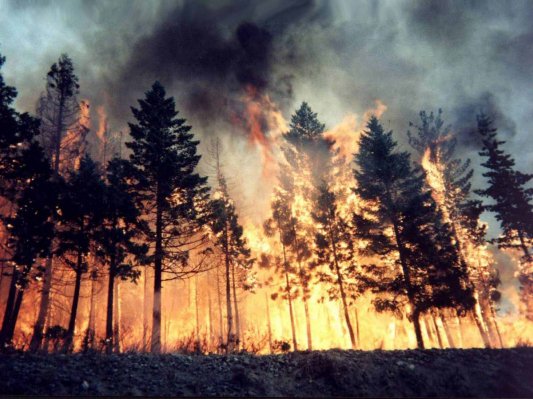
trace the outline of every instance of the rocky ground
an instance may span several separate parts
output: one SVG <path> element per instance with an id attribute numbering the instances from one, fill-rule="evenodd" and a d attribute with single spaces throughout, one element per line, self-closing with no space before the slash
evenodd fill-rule
<path id="1" fill-rule="evenodd" d="M 18 354 L 0 355 L 0 394 L 49 395 L 196 396 L 386 396 L 504 397 L 533 397 L 533 347 L 500 350 L 472 350 L 374 351 L 370 352 L 337 350 L 290 353 L 282 355 L 254 356 L 250 355 L 206 356 L 129 354 L 117 355 L 44 355 Z"/>

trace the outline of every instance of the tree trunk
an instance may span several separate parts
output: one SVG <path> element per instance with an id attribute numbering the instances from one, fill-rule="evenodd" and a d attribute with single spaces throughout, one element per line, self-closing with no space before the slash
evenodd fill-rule
<path id="1" fill-rule="evenodd" d="M 68 352 L 72 351 L 73 339 L 74 334 L 75 330 L 75 325 L 78 307 L 81 284 L 82 273 L 81 269 L 82 257 L 80 252 L 78 256 L 75 284 L 73 299 L 69 322 L 65 341 L 64 350 Z"/>
<path id="2" fill-rule="evenodd" d="M 113 253 L 110 260 L 109 272 L 108 287 L 108 297 L 106 311 L 106 333 L 105 337 L 106 351 L 107 354 L 111 354 L 113 350 L 113 316 L 114 294 L 114 285 L 116 269 L 116 261 Z"/>
<path id="3" fill-rule="evenodd" d="M 199 322 L 200 324 L 199 318 L 199 314 L 198 293 L 198 278 L 196 274 L 195 279 L 195 333 L 196 337 L 195 348 L 195 352 L 199 353 L 201 352 L 200 341 Z"/>
<path id="4" fill-rule="evenodd" d="M 120 294 L 120 279 L 115 281 L 114 290 L 115 288 L 114 301 L 114 317 L 113 340 L 113 349 L 115 353 L 120 353 L 120 345 L 121 323 L 121 317 Z"/>
<path id="5" fill-rule="evenodd" d="M 425 327 L 429 340 L 433 343 L 436 341 L 433 335 L 433 333 L 430 324 L 429 324 L 427 316 L 423 317 L 423 319 Z"/>
<path id="6" fill-rule="evenodd" d="M 478 314 L 477 309 L 478 304 L 476 304 L 476 308 L 471 311 L 471 315 L 473 318 L 480 333 L 481 338 L 485 348 L 489 348 L 491 347 L 490 343 L 489 338 L 485 329 L 482 321 Z"/>
<path id="7" fill-rule="evenodd" d="M 293 345 L 294 350 L 297 351 L 298 349 L 296 335 L 295 322 L 292 303 L 292 297 L 290 280 L 288 274 L 288 266 L 286 256 L 285 246 L 282 242 L 283 256 L 284 268 L 284 272 L 286 284 L 286 292 L 288 300 L 290 320 L 291 324 L 292 337 Z M 280 242 L 281 240 L 281 231 L 280 233 Z"/>
<path id="8" fill-rule="evenodd" d="M 6 344 L 10 344 L 10 339 L 8 339 L 8 333 L 10 324 L 12 320 L 14 304 L 15 304 L 17 290 L 16 286 L 18 278 L 19 273 L 14 265 L 13 269 L 12 276 L 9 289 L 8 296 L 3 317 L 2 328 L 0 332 L 0 350 L 3 350 Z"/>
<path id="9" fill-rule="evenodd" d="M 309 306 L 307 297 L 305 291 L 303 295 L 304 308 L 306 323 L 306 330 L 307 336 L 308 350 L 311 351 L 312 349 L 312 341 L 311 324 L 309 310 Z"/>
<path id="10" fill-rule="evenodd" d="M 359 346 L 360 347 L 361 347 L 360 334 L 359 323 L 358 312 L 356 307 L 354 306 L 355 323 L 356 329 L 356 341 L 358 342 Z"/>
<path id="11" fill-rule="evenodd" d="M 269 304 L 268 295 L 265 291 L 266 314 L 267 316 L 267 330 L 269 346 L 269 353 L 272 354 L 273 352 L 272 332 L 271 327 L 271 322 Z"/>
<path id="12" fill-rule="evenodd" d="M 85 350 L 93 349 L 94 345 L 95 333 L 95 295 L 96 289 L 95 291 L 96 281 L 96 269 L 95 267 L 91 273 L 91 286 L 89 308 L 89 312 L 88 321 L 85 340 Z"/>
<path id="13" fill-rule="evenodd" d="M 409 301 L 411 305 L 412 311 L 412 317 L 413 325 L 417 342 L 418 349 L 424 349 L 424 344 L 420 326 L 419 319 L 420 313 L 414 300 L 413 290 L 410 278 L 410 272 L 404 254 L 404 248 L 403 241 L 400 234 L 397 221 L 394 219 L 393 224 L 394 232 L 396 241 L 405 284 Z"/>
<path id="14" fill-rule="evenodd" d="M 50 303 L 50 297 L 53 273 L 53 256 L 51 255 L 46 259 L 45 272 L 43 278 L 43 284 L 39 309 L 37 320 L 34 326 L 32 337 L 30 344 L 30 351 L 37 351 L 41 346 L 43 335 L 43 331 L 45 324 Z M 55 147 L 54 150 L 53 169 L 56 176 L 59 176 L 60 168 L 60 161 L 61 145 L 63 130 L 63 117 L 66 97 L 62 94 L 61 95 L 59 101 L 58 115 L 55 128 L 56 128 L 54 140 Z M 52 215 L 52 223 L 54 218 Z"/>
<path id="15" fill-rule="evenodd" d="M 334 239 L 333 234 L 330 226 L 329 236 L 330 234 L 330 241 L 332 248 L 334 259 L 335 267 L 337 275 L 337 281 L 339 288 L 344 314 L 345 319 L 349 334 L 352 349 L 355 349 L 357 345 L 352 325 L 350 320 L 348 307 L 346 299 L 346 296 L 343 285 L 343 281 L 338 260 L 336 248 L 336 243 Z"/>
<path id="16" fill-rule="evenodd" d="M 308 296 L 308 283 L 305 279 L 303 273 L 303 269 L 301 264 L 300 255 L 300 246 L 296 230 L 295 224 L 293 222 L 292 226 L 292 230 L 295 238 L 296 250 L 296 256 L 298 260 L 298 265 L 300 281 L 302 288 L 305 318 L 306 322 L 306 330 L 307 338 L 308 350 L 312 350 L 312 336 L 311 323 L 309 311 Z"/>
<path id="17" fill-rule="evenodd" d="M 490 307 L 492 318 L 494 325 L 498 337 L 498 341 L 501 349 L 502 348 L 503 350 L 504 346 L 503 341 L 501 336 L 497 321 L 496 317 L 496 313 L 491 303 Z"/>
<path id="18" fill-rule="evenodd" d="M 148 348 L 148 330 L 149 326 L 148 313 L 147 301 L 148 281 L 148 267 L 145 267 L 144 276 L 143 299 L 143 352 L 147 352 Z"/>
<path id="19" fill-rule="evenodd" d="M 53 273 L 53 259 L 51 254 L 46 260 L 44 276 L 43 277 L 43 284 L 38 315 L 37 320 L 34 326 L 32 337 L 30 344 L 30 351 L 38 351 L 41 346 L 46 319 L 50 304 L 50 297 Z"/>
<path id="20" fill-rule="evenodd" d="M 444 346 L 440 330 L 435 315 L 431 315 L 433 323 L 437 338 L 438 338 L 438 342 L 440 349 L 444 349 Z"/>
<path id="21" fill-rule="evenodd" d="M 231 279 L 229 251 L 227 243 L 228 238 L 227 235 L 227 228 L 226 230 L 226 240 L 224 248 L 225 254 L 225 266 L 226 288 L 226 295 L 227 317 L 227 335 L 226 352 L 229 353 L 233 352 L 234 348 L 234 342 L 235 340 L 233 332 L 233 319 L 231 299 Z"/>
<path id="22" fill-rule="evenodd" d="M 214 337 L 213 319 L 212 312 L 212 308 L 211 293 L 209 281 L 208 279 L 206 287 L 208 298 L 208 311 L 209 333 L 209 338 L 207 344 L 207 351 L 211 351 L 213 345 Z"/>
<path id="23" fill-rule="evenodd" d="M 459 346 L 460 348 L 464 348 L 465 347 L 464 336 L 463 325 L 462 321 L 462 317 L 456 314 L 455 317 L 457 321 L 458 332 L 459 340 Z"/>
<path id="24" fill-rule="evenodd" d="M 449 346 L 452 348 L 456 348 L 456 346 L 448 323 L 445 316 L 441 311 L 440 313 L 440 317 L 448 342 Z"/>
<path id="25" fill-rule="evenodd" d="M 236 283 L 235 266 L 233 262 L 232 265 L 232 278 L 233 294 L 233 298 L 235 314 L 235 327 L 236 332 L 235 334 L 236 338 L 235 342 L 238 350 L 241 343 L 241 330 L 240 332 L 241 327 L 238 307 Z"/>
<path id="26" fill-rule="evenodd" d="M 156 234 L 155 251 L 154 274 L 154 288 L 153 307 L 152 324 L 151 347 L 151 353 L 161 353 L 161 300 L 162 278 L 162 264 L 163 258 L 162 235 L 163 224 L 162 215 L 162 200 L 160 197 L 159 186 L 157 190 L 156 219 Z"/>
<path id="27" fill-rule="evenodd" d="M 224 331 L 223 325 L 222 308 L 222 304 L 221 291 L 220 282 L 219 269 L 218 271 L 219 266 L 218 265 L 216 269 L 217 285 L 217 294 L 218 306 L 219 328 L 219 336 L 218 349 L 219 351 L 222 347 L 223 343 Z"/>
<path id="28" fill-rule="evenodd" d="M 6 336 L 6 342 L 11 342 L 13 338 L 16 325 L 18 318 L 19 313 L 23 298 L 24 290 L 25 289 L 19 289 L 17 293 L 17 295 L 11 316 Z"/>

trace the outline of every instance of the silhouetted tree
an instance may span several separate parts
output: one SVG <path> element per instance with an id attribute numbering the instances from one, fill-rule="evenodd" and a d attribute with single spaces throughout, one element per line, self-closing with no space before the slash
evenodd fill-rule
<path id="1" fill-rule="evenodd" d="M 497 129 L 493 127 L 492 120 L 487 116 L 482 114 L 477 117 L 478 131 L 482 139 L 483 147 L 479 154 L 487 160 L 481 165 L 489 170 L 482 175 L 488 179 L 488 188 L 475 192 L 483 197 L 492 199 L 495 203 L 483 205 L 485 209 L 495 214 L 496 219 L 500 222 L 502 233 L 496 241 L 500 248 L 506 248 L 517 249 L 522 252 L 519 280 L 522 287 L 522 298 L 526 305 L 527 310 L 526 317 L 533 321 L 533 257 L 530 252 L 533 238 L 533 188 L 526 187 L 533 177 L 533 175 L 516 171 L 514 159 L 501 148 L 505 141 L 498 140 Z"/>
<path id="2" fill-rule="evenodd" d="M 26 184 L 15 200 L 15 212 L 13 216 L 1 217 L 7 227 L 9 234 L 7 245 L 12 255 L 10 261 L 12 267 L 11 280 L 0 336 L 0 349 L 11 343 L 24 293 L 31 279 L 42 279 L 42 268 L 33 269 L 38 259 L 47 256 L 53 235 L 53 226 L 50 219 L 54 209 L 57 191 L 57 186 L 50 179 L 51 171 L 42 149 L 37 143 L 33 142 L 28 148 L 23 151 L 17 162 L 25 178 Z"/>
<path id="3" fill-rule="evenodd" d="M 104 215 L 104 184 L 96 165 L 88 155 L 81 159 L 79 170 L 70 173 L 64 189 L 60 196 L 58 204 L 60 215 L 58 219 L 59 225 L 56 233 L 58 244 L 56 255 L 63 258 L 64 262 L 74 271 L 75 275 L 74 293 L 65 343 L 65 349 L 70 351 L 74 334 L 82 279 L 83 274 L 88 271 L 88 264 L 87 259 L 90 252 L 95 250 L 95 244 Z"/>
<path id="4" fill-rule="evenodd" d="M 135 197 L 131 186 L 128 182 L 128 161 L 114 158 L 107 164 L 107 179 L 103 201 L 103 222 L 98 229 L 96 239 L 98 246 L 96 254 L 108 268 L 108 297 L 106 315 L 106 352 L 111 354 L 113 347 L 113 317 L 114 287 L 115 279 L 130 280 L 136 282 L 141 273 L 135 270 L 133 260 L 141 264 L 145 261 L 144 257 L 148 250 L 147 245 L 140 242 L 146 226 L 140 219 L 140 212 L 134 200 Z"/>
<path id="5" fill-rule="evenodd" d="M 465 288 L 457 253 L 452 245 L 450 228 L 443 221 L 429 190 L 425 188 L 425 175 L 418 169 L 413 169 L 410 164 L 410 155 L 406 152 L 393 152 L 396 145 L 392 138 L 392 132 L 385 133 L 377 118 L 372 117 L 359 141 L 359 152 L 355 157 L 356 168 L 353 172 L 357 182 L 356 193 L 368 203 L 361 214 L 355 215 L 356 235 L 367 242 L 366 253 L 380 256 L 382 265 L 372 264 L 365 267 L 369 274 L 364 281 L 379 297 L 374 301 L 377 311 L 389 310 L 397 312 L 408 303 L 410 310 L 410 318 L 413 323 L 418 347 L 424 348 L 419 319 L 421 313 L 433 308 L 455 307 L 459 304 L 466 307 L 473 305 L 473 300 L 469 302 L 463 297 L 472 295 L 466 286 Z"/>
<path id="6" fill-rule="evenodd" d="M 471 182 L 473 171 L 470 167 L 470 160 L 463 161 L 455 157 L 455 152 L 457 140 L 451 129 L 451 125 L 444 125 L 441 109 L 437 114 L 420 111 L 420 125 L 409 123 L 417 129 L 416 136 L 408 131 L 409 142 L 423 157 L 422 165 L 425 169 L 428 183 L 431 187 L 434 198 L 452 230 L 453 240 L 468 283 L 474 290 L 485 291 L 491 288 L 483 286 L 490 281 L 485 278 L 489 264 L 481 264 L 480 260 L 481 256 L 480 252 L 485 243 L 485 236 L 486 226 L 478 221 L 483 209 L 481 201 L 470 198 Z M 491 346 L 480 316 L 484 316 L 485 322 L 490 331 L 492 324 L 487 315 L 482 310 L 493 306 L 491 301 L 482 304 L 480 315 L 473 309 L 471 313 L 477 325 L 485 345 Z M 442 321 L 447 332 L 448 328 L 445 320 Z"/>
<path id="7" fill-rule="evenodd" d="M 51 67 L 46 77 L 46 91 L 41 96 L 38 106 L 38 113 L 41 123 L 39 140 L 51 162 L 51 167 L 57 177 L 72 168 L 75 161 L 80 159 L 84 152 L 85 139 L 89 131 L 85 124 L 80 123 L 80 113 L 81 109 L 76 96 L 79 90 L 78 78 L 75 74 L 72 61 L 68 55 L 64 54 Z M 44 328 L 50 305 L 50 296 L 53 272 L 53 249 L 46 263 L 46 269 L 44 274 L 38 314 L 30 345 L 30 350 L 38 350 L 41 346 Z M 85 103 L 83 107 L 89 107 Z"/>
<path id="8" fill-rule="evenodd" d="M 206 185 L 207 179 L 194 172 L 201 156 L 196 154 L 199 141 L 195 141 L 184 119 L 178 119 L 173 98 L 166 98 L 163 86 L 157 81 L 147 93 L 145 99 L 139 100 L 139 108 L 131 108 L 138 123 L 130 123 L 130 134 L 133 140 L 125 144 L 132 152 L 130 159 L 133 167 L 136 191 L 144 205 L 143 211 L 150 226 L 148 237 L 152 252 L 151 256 L 154 266 L 154 298 L 151 348 L 151 352 L 159 352 L 161 348 L 161 297 L 162 275 L 164 269 L 169 272 L 176 272 L 187 267 L 190 249 L 205 239 L 200 230 L 203 220 L 208 192 Z"/>
<path id="9" fill-rule="evenodd" d="M 25 113 L 19 113 L 11 106 L 17 94 L 16 89 L 6 84 L 0 72 L 0 196 L 4 201 L 0 214 L 6 241 L 1 243 L 2 249 L 1 260 L 3 264 L 1 272 L 12 275 L 0 335 L 0 348 L 11 341 L 25 289 L 29 281 L 29 276 L 36 258 L 44 253 L 41 245 L 51 238 L 47 233 L 46 215 L 49 210 L 48 203 L 50 191 L 48 189 L 50 171 L 46 163 L 42 149 L 33 140 L 38 135 L 39 121 Z M 12 266 L 11 272 L 5 272 L 4 264 Z M 5 61 L 5 57 L 0 56 L 0 69 Z M 39 198 L 39 190 L 43 191 Z"/>

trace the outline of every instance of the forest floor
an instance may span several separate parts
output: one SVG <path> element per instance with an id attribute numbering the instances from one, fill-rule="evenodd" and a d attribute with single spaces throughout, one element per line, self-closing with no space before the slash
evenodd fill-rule
<path id="1" fill-rule="evenodd" d="M 313 396 L 430 397 L 533 397 L 533 347 L 497 350 L 472 349 L 464 350 L 353 351 L 337 350 L 289 353 L 281 355 L 172 355 L 127 354 L 115 355 L 35 355 L 24 353 L 0 355 L 0 395 L 20 394 L 36 395 L 207 396 L 288 396 L 309 397 Z"/>

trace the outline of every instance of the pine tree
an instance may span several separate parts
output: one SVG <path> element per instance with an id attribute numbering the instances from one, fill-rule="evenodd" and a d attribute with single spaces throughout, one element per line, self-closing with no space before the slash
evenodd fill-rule
<path id="1" fill-rule="evenodd" d="M 492 120 L 487 116 L 482 114 L 477 117 L 478 131 L 482 139 L 483 146 L 479 155 L 487 159 L 482 165 L 489 170 L 482 175 L 488 179 L 488 188 L 475 192 L 483 197 L 493 200 L 492 204 L 484 205 L 484 209 L 494 213 L 501 226 L 501 235 L 496 241 L 499 248 L 507 248 L 516 249 L 522 252 L 519 280 L 522 287 L 522 298 L 526 305 L 526 318 L 533 320 L 533 261 L 531 253 L 531 247 L 533 240 L 533 188 L 526 187 L 533 177 L 533 175 L 516 171 L 514 159 L 501 148 L 505 141 L 498 140 L 497 129 L 493 127 Z"/>
<path id="2" fill-rule="evenodd" d="M 0 334 L 0 348 L 8 347 L 12 339 L 24 293 L 32 279 L 42 279 L 42 268 L 34 268 L 38 258 L 47 257 L 53 235 L 53 226 L 50 219 L 54 209 L 57 191 L 57 186 L 50 179 L 51 171 L 42 149 L 37 143 L 33 142 L 27 149 L 23 151 L 17 162 L 20 168 L 19 173 L 23 172 L 26 183 L 15 200 L 16 211 L 13 216 L 1 217 L 9 232 L 9 237 L 7 245 L 12 255 L 10 261 L 13 266 L 9 291 Z"/>
<path id="3" fill-rule="evenodd" d="M 374 303 L 378 311 L 388 310 L 398 313 L 407 304 L 410 308 L 410 318 L 413 323 L 418 347 L 424 348 L 420 325 L 420 314 L 432 308 L 456 307 L 460 304 L 466 308 L 474 304 L 466 300 L 472 294 L 463 283 L 463 276 L 458 257 L 451 240 L 451 229 L 443 221 L 429 190 L 425 186 L 425 175 L 418 169 L 411 167 L 409 154 L 405 152 L 394 152 L 396 145 L 392 138 L 392 132 L 385 133 L 377 118 L 372 117 L 367 126 L 368 130 L 362 134 L 359 143 L 359 152 L 355 157 L 356 168 L 353 172 L 357 182 L 356 193 L 368 203 L 362 213 L 354 216 L 356 235 L 367 242 L 365 252 L 370 255 L 378 255 L 382 264 L 365 265 L 368 274 L 363 283 L 378 295 Z"/>
<path id="4" fill-rule="evenodd" d="M 114 287 L 116 279 L 129 280 L 136 282 L 140 275 L 139 271 L 135 269 L 134 262 L 143 264 L 148 248 L 146 244 L 140 243 L 142 236 L 146 229 L 146 225 L 140 219 L 140 212 L 134 200 L 134 195 L 132 187 L 127 181 L 129 162 L 118 158 L 114 158 L 107 164 L 107 180 L 104 191 L 103 206 L 103 222 L 98 229 L 96 239 L 98 244 L 96 254 L 108 268 L 108 297 L 106 313 L 106 333 L 105 340 L 107 353 L 111 353 L 114 346 L 113 339 L 113 317 Z"/>
<path id="5" fill-rule="evenodd" d="M 479 217 L 483 209 L 480 200 L 470 199 L 471 182 L 473 170 L 470 166 L 470 159 L 464 161 L 455 157 L 455 152 L 457 140 L 452 131 L 450 125 L 444 125 L 441 109 L 437 114 L 420 111 L 421 125 L 409 124 L 417 129 L 416 136 L 408 131 L 409 141 L 413 148 L 423 155 L 422 164 L 426 172 L 427 180 L 432 190 L 435 199 L 446 220 L 451 226 L 454 243 L 468 284 L 476 291 L 476 297 L 480 298 L 477 291 L 488 291 L 489 287 L 484 286 L 489 280 L 484 277 L 490 272 L 490 264 L 481 264 L 482 254 L 485 242 L 485 225 L 479 222 Z M 494 306 L 489 300 L 481 304 L 479 314 L 473 309 L 472 314 L 486 346 L 491 346 L 483 324 L 482 316 L 488 316 L 482 310 Z M 492 322 L 485 317 L 486 326 L 490 328 Z"/>
<path id="6" fill-rule="evenodd" d="M 21 164 L 21 153 L 32 141 L 39 133 L 39 121 L 26 113 L 19 113 L 11 106 L 17 96 L 17 92 L 15 88 L 6 84 L 2 75 L 0 72 L 0 178 L 0 196 L 10 202 L 14 201 L 26 179 L 21 174 L 27 173 L 25 170 L 28 165 Z M 5 57 L 0 56 L 0 69 L 5 62 Z"/>
<path id="7" fill-rule="evenodd" d="M 327 284 L 329 299 L 334 300 L 340 299 L 342 306 L 352 348 L 357 348 L 357 341 L 349 314 L 349 300 L 355 300 L 357 293 L 357 278 L 358 273 L 353 244 L 354 244 L 350 226 L 340 213 L 337 206 L 339 199 L 337 195 L 325 180 L 318 188 L 313 215 L 313 219 L 317 224 L 316 241 L 317 265 L 327 265 L 325 269 L 317 273 L 320 281 Z"/>
<path id="8" fill-rule="evenodd" d="M 46 236 L 46 215 L 49 209 L 47 205 L 49 191 L 47 187 L 49 173 L 42 149 L 33 140 L 38 135 L 39 121 L 26 113 L 19 113 L 11 106 L 17 94 L 16 89 L 6 84 L 0 72 L 0 196 L 4 201 L 1 218 L 7 243 L 2 242 L 2 262 L 12 266 L 11 279 L 0 335 L 0 348 L 11 341 L 24 291 L 29 281 L 29 275 L 34 263 L 29 261 L 43 254 L 41 244 L 51 237 Z M 5 61 L 5 57 L 0 56 L 0 69 Z M 39 190 L 43 190 L 41 198 L 38 194 Z M 2 272 L 7 274 L 2 266 Z M 35 277 L 40 278 L 36 273 Z"/>
<path id="9" fill-rule="evenodd" d="M 65 350 L 71 351 L 75 327 L 82 280 L 83 275 L 89 270 L 87 260 L 90 252 L 95 252 L 95 245 L 104 214 L 104 183 L 101 178 L 97 166 L 87 154 L 81 161 L 79 169 L 70 173 L 64 189 L 59 199 L 58 204 L 60 215 L 58 219 L 59 225 L 56 233 L 58 244 L 55 254 L 62 259 L 75 272 L 75 284 L 71 310 L 65 343 Z"/>
<path id="10" fill-rule="evenodd" d="M 198 141 L 194 140 L 184 119 L 178 119 L 174 99 L 165 97 L 165 90 L 159 82 L 155 82 L 146 95 L 145 99 L 139 100 L 139 108 L 131 108 L 138 123 L 130 123 L 130 134 L 133 140 L 125 144 L 132 152 L 130 160 L 133 166 L 133 177 L 136 182 L 134 187 L 144 205 L 143 213 L 150 226 L 148 237 L 151 251 L 151 260 L 154 265 L 154 298 L 151 348 L 151 352 L 161 352 L 161 292 L 163 271 L 180 273 L 187 268 L 189 252 L 193 244 L 203 240 L 200 230 L 203 220 L 208 191 L 206 179 L 194 172 L 201 157 L 197 153 Z"/>
<path id="11" fill-rule="evenodd" d="M 66 54 L 62 54 L 56 63 L 52 65 L 47 75 L 46 92 L 41 96 L 38 107 L 38 114 L 41 120 L 41 130 L 40 141 L 52 162 L 52 168 L 57 173 L 63 173 L 72 168 L 73 160 L 83 155 L 81 144 L 85 141 L 88 130 L 84 124 L 80 122 L 81 107 L 88 105 L 78 103 L 77 96 L 79 92 L 79 79 L 75 74 L 72 59 Z"/>
<path id="12" fill-rule="evenodd" d="M 240 325 L 237 296 L 237 270 L 241 271 L 240 285 L 245 289 L 252 289 L 251 285 L 246 280 L 253 263 L 250 250 L 247 246 L 243 233 L 243 229 L 238 220 L 238 215 L 234 203 L 229 194 L 227 184 L 219 162 L 219 150 L 217 145 L 216 155 L 217 169 L 217 188 L 210 203 L 210 213 L 209 222 L 213 235 L 211 239 L 213 243 L 221 252 L 223 256 L 225 271 L 225 286 L 227 321 L 227 336 L 226 349 L 228 353 L 234 351 L 240 345 Z M 234 330 L 234 315 L 236 320 Z"/>
<path id="13" fill-rule="evenodd" d="M 75 74 L 72 61 L 68 55 L 64 54 L 51 67 L 46 77 L 46 90 L 40 99 L 37 112 L 41 122 L 39 141 L 43 147 L 46 155 L 50 160 L 52 169 L 57 177 L 73 168 L 73 164 L 81 158 L 88 130 L 86 126 L 80 123 L 80 105 L 77 100 L 77 96 L 79 89 L 78 78 Z M 53 271 L 53 250 L 50 250 L 50 256 L 47 260 L 42 286 L 39 310 L 30 345 L 30 350 L 35 351 L 41 347 L 44 327 L 49 311 Z"/>
<path id="14" fill-rule="evenodd" d="M 295 277 L 298 271 L 291 263 L 298 263 L 297 254 L 293 256 L 289 253 L 288 249 L 294 246 L 296 238 L 295 232 L 297 223 L 297 219 L 291 214 L 289 193 L 278 188 L 274 190 L 273 200 L 271 206 L 272 212 L 272 216 L 264 222 L 263 229 L 266 235 L 270 237 L 278 236 L 279 241 L 282 251 L 282 256 L 273 257 L 262 254 L 261 263 L 263 267 L 267 267 L 274 265 L 276 271 L 285 282 L 285 286 L 280 288 L 281 298 L 287 301 L 291 326 L 292 338 L 292 342 L 294 350 L 298 350 L 298 344 L 296 334 L 294 310 L 293 301 L 298 297 L 298 290 L 294 288 L 298 283 Z M 278 297 L 277 293 L 273 294 L 274 299 Z"/>
<path id="15" fill-rule="evenodd" d="M 276 196 L 284 202 L 282 206 L 288 208 L 284 211 L 292 217 L 283 222 L 282 234 L 284 243 L 283 247 L 286 251 L 282 265 L 287 269 L 289 276 L 292 272 L 298 277 L 289 291 L 294 291 L 289 297 L 301 295 L 303 301 L 306 320 L 307 343 L 308 349 L 312 349 L 311 319 L 309 312 L 311 265 L 313 255 L 315 228 L 311 213 L 312 202 L 316 193 L 316 189 L 323 172 L 322 168 L 330 161 L 330 150 L 333 143 L 322 136 L 326 126 L 319 121 L 317 114 L 313 112 L 307 103 L 303 102 L 300 107 L 291 117 L 290 130 L 282 135 L 286 143 L 282 147 L 285 163 L 279 176 L 279 183 Z M 289 257 L 294 264 L 293 266 L 288 263 Z"/>

